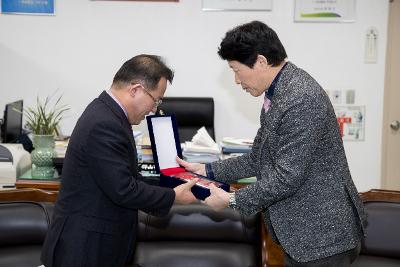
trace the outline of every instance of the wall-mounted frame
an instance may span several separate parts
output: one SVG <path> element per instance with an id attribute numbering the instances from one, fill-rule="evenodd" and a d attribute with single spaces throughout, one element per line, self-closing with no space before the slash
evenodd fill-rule
<path id="1" fill-rule="evenodd" d="M 294 18 L 295 22 L 354 22 L 355 20 L 356 0 L 295 0 L 295 7 Z"/>
<path id="2" fill-rule="evenodd" d="M 335 104 L 334 108 L 339 126 L 340 131 L 343 141 L 365 141 L 365 116 L 366 110 L 365 106 L 350 105 L 336 106 Z"/>
<path id="3" fill-rule="evenodd" d="M 24 0 L 1 0 L 1 13 L 10 14 L 18 14 L 41 15 L 55 15 L 55 0 L 32 0 L 28 1 Z"/>
<path id="4" fill-rule="evenodd" d="M 129 1 L 144 2 L 179 2 L 179 0 L 90 0 L 93 1 Z"/>
<path id="5" fill-rule="evenodd" d="M 205 11 L 272 11 L 272 0 L 202 0 L 202 10 Z"/>

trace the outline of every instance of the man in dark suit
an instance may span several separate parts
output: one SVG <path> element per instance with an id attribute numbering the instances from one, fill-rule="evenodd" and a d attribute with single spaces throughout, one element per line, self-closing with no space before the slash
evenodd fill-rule
<path id="1" fill-rule="evenodd" d="M 43 247 L 41 260 L 46 267 L 55 267 L 64 266 L 68 267 L 87 266 L 121 267 L 130 262 L 133 256 L 138 220 L 138 209 L 158 215 L 166 215 L 173 203 L 188 204 L 196 200 L 190 190 L 195 181 L 171 189 L 149 185 L 139 180 L 137 156 L 131 125 L 140 123 L 149 112 L 155 112 L 167 88 L 167 81 L 172 82 L 173 73 L 162 61 L 160 57 L 152 55 L 139 55 L 125 62 L 116 74 L 110 90 L 102 92 L 86 109 L 78 121 L 71 136 L 65 158 L 59 195 L 55 205 L 54 216 Z"/>
<path id="2" fill-rule="evenodd" d="M 227 60 L 235 75 L 235 82 L 254 97 L 265 95 L 265 99 L 260 116 L 260 127 L 255 138 L 251 152 L 242 156 L 206 165 L 188 163 L 178 159 L 179 163 L 188 169 L 225 182 L 231 182 L 244 177 L 256 176 L 257 182 L 230 194 L 213 186 L 210 196 L 204 202 L 217 210 L 230 207 L 244 214 L 262 212 L 269 232 L 275 240 L 281 244 L 285 252 L 286 266 L 348 266 L 357 256 L 365 218 L 363 206 L 351 177 L 334 110 L 327 95 L 318 83 L 307 73 L 286 60 L 287 55 L 284 48 L 275 32 L 262 22 L 254 21 L 239 26 L 228 32 L 221 43 L 218 53 L 222 59 Z"/>

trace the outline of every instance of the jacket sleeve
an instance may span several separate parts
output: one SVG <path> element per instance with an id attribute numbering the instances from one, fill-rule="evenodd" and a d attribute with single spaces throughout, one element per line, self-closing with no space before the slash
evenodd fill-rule
<path id="1" fill-rule="evenodd" d="M 104 194 L 116 204 L 128 208 L 145 210 L 159 214 L 167 214 L 174 201 L 176 195 L 172 189 L 149 185 L 137 179 L 133 175 L 130 156 L 131 157 L 135 156 L 129 154 L 128 146 L 131 146 L 129 139 L 123 128 L 117 122 L 113 123 L 108 121 L 96 125 L 92 128 L 86 145 L 88 167 L 90 176 L 94 179 L 99 188 L 104 192 Z"/>
<path id="2" fill-rule="evenodd" d="M 274 133 L 270 133 L 268 138 L 272 138 L 272 142 L 276 142 L 276 151 L 271 151 L 267 141 L 259 148 L 262 152 L 261 157 L 257 182 L 237 191 L 236 194 L 236 201 L 238 209 L 243 213 L 248 214 L 252 214 L 264 209 L 274 203 L 293 195 L 304 182 L 307 178 L 307 169 L 313 161 L 313 155 L 317 148 L 321 138 L 324 138 L 324 131 L 326 131 L 326 121 L 329 110 L 325 102 L 309 96 L 292 102 L 282 113 L 283 114 L 278 127 Z"/>

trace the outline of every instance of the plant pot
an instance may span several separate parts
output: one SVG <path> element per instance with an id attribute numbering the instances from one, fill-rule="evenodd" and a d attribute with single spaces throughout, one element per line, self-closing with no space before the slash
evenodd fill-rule
<path id="1" fill-rule="evenodd" d="M 54 173 L 55 169 L 54 168 L 52 158 L 56 157 L 56 153 L 54 149 L 55 145 L 54 136 L 52 135 L 33 135 L 33 145 L 35 149 L 31 152 L 32 168 L 32 178 L 37 179 L 51 179 L 54 177 Z"/>

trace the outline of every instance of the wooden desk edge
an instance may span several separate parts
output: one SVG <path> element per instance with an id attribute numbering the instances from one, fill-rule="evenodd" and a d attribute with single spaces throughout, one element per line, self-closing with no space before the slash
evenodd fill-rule
<path id="1" fill-rule="evenodd" d="M 10 189 L 0 190 L 0 201 L 24 201 L 47 202 L 53 202 L 53 204 L 56 200 L 58 195 L 58 191 L 48 191 L 36 188 L 22 188 L 20 189 Z"/>
<path id="2" fill-rule="evenodd" d="M 54 180 L 48 181 L 44 180 L 22 179 L 17 179 L 16 184 L 15 182 L 16 189 L 29 188 L 33 188 L 49 190 L 58 191 L 60 186 L 60 181 L 58 180 Z"/>

